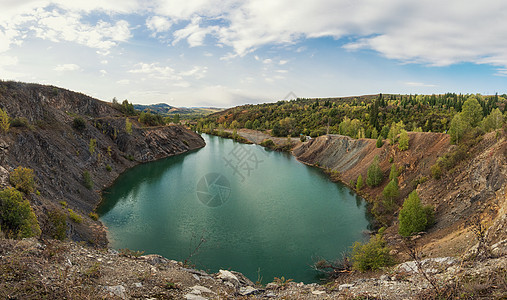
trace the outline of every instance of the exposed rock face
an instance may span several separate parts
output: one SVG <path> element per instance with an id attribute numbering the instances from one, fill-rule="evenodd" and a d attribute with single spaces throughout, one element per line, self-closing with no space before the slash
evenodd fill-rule
<path id="1" fill-rule="evenodd" d="M 417 177 L 424 176 L 429 177 L 431 166 L 436 163 L 437 158 L 447 152 L 449 148 L 449 135 L 437 133 L 414 133 L 409 133 L 410 145 L 409 149 L 401 152 L 396 145 L 390 145 L 386 139 L 381 149 L 376 147 L 376 140 L 370 139 L 353 139 L 347 136 L 335 135 L 325 135 L 311 140 L 293 149 L 293 155 L 300 161 L 307 164 L 319 166 L 326 169 L 330 169 L 339 173 L 339 179 L 347 185 L 351 180 L 355 182 L 359 174 L 366 180 L 367 170 L 375 157 L 379 157 L 380 166 L 384 174 L 384 178 L 388 177 L 391 166 L 390 159 L 398 168 L 402 167 L 402 171 L 399 178 L 400 198 L 406 197 L 413 188 L 412 183 Z M 365 188 L 361 193 L 369 198 L 374 199 L 381 194 L 383 187 L 389 182 L 385 179 L 383 184 L 376 188 Z"/>
<path id="2" fill-rule="evenodd" d="M 132 117 L 133 129 L 131 134 L 127 133 L 125 127 L 126 118 L 109 104 L 81 94 L 46 86 L 8 82 L 0 82 L 0 107 L 8 113 L 11 118 L 25 118 L 28 122 L 28 126 L 11 128 L 7 134 L 0 135 L 0 163 L 8 172 L 19 166 L 31 168 L 35 171 L 37 188 L 41 195 L 30 195 L 30 200 L 44 228 L 45 217 L 48 210 L 61 209 L 60 202 L 66 202 L 69 207 L 86 218 L 82 224 L 70 224 L 70 235 L 73 239 L 105 243 L 105 236 L 100 224 L 86 216 L 100 203 L 100 190 L 110 185 L 117 176 L 128 168 L 140 163 L 147 162 L 193 150 L 205 146 L 204 140 L 198 135 L 180 126 L 155 127 L 145 128 Z M 90 190 L 85 187 L 83 177 L 85 171 L 91 175 L 94 187 Z M 84 128 L 77 129 L 72 126 L 76 116 L 85 120 Z M 0 168 L 0 183 L 8 179 Z"/>

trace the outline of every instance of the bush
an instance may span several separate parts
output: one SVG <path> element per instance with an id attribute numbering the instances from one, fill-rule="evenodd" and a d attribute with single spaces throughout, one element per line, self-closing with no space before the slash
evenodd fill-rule
<path id="1" fill-rule="evenodd" d="M 81 216 L 73 211 L 73 210 L 69 208 L 68 210 L 69 214 L 69 217 L 73 222 L 78 223 L 82 223 L 83 220 Z"/>
<path id="2" fill-rule="evenodd" d="M 112 167 L 108 164 L 106 165 L 106 169 L 109 173 L 110 172 L 112 171 Z"/>
<path id="3" fill-rule="evenodd" d="M 49 233 L 52 239 L 65 240 L 67 228 L 66 215 L 58 210 L 53 210 L 48 212 L 49 228 Z"/>
<path id="4" fill-rule="evenodd" d="M 367 176 L 366 183 L 371 187 L 375 187 L 381 184 L 381 183 L 383 179 L 383 174 L 381 169 L 380 169 L 378 156 L 377 155 L 374 159 L 374 160 L 370 166 L 369 167 L 367 172 Z"/>
<path id="5" fill-rule="evenodd" d="M 26 168 L 20 166 L 15 169 L 10 173 L 9 178 L 10 183 L 17 189 L 23 192 L 28 193 L 32 193 L 35 188 L 34 173 L 32 169 Z"/>
<path id="6" fill-rule="evenodd" d="M 89 144 L 89 151 L 92 156 L 95 152 L 97 146 L 97 142 L 96 139 L 92 139 L 94 138 L 90 139 Z"/>
<path id="7" fill-rule="evenodd" d="M 14 118 L 10 120 L 10 127 L 30 127 L 30 125 L 27 119 L 23 117 L 18 117 L 20 118 Z"/>
<path id="8" fill-rule="evenodd" d="M 264 147 L 271 148 L 275 146 L 274 142 L 270 139 L 268 139 L 263 141 L 259 144 Z"/>
<path id="9" fill-rule="evenodd" d="M 84 130 L 86 127 L 86 123 L 84 119 L 80 117 L 75 117 L 73 121 L 72 127 L 77 130 L 80 131 Z"/>
<path id="10" fill-rule="evenodd" d="M 6 111 L 0 109 L 0 128 L 3 133 L 7 133 L 9 129 L 10 126 L 9 117 Z"/>
<path id="11" fill-rule="evenodd" d="M 413 190 L 403 204 L 403 208 L 400 210 L 399 217 L 399 234 L 405 237 L 409 236 L 415 233 L 423 231 L 432 224 L 433 214 L 433 210 L 431 206 L 425 207 L 422 204 L 418 196 L 417 191 Z"/>
<path id="12" fill-rule="evenodd" d="M 352 264 L 354 269 L 363 272 L 369 270 L 375 270 L 392 265 L 394 261 L 393 260 L 389 253 L 391 251 L 380 233 L 371 238 L 369 242 L 365 244 L 358 242 L 354 242 L 351 258 Z"/>
<path id="13" fill-rule="evenodd" d="M 126 131 L 129 135 L 132 134 L 133 130 L 132 129 L 132 122 L 128 119 L 130 118 L 126 118 L 125 121 L 125 129 Z"/>
<path id="14" fill-rule="evenodd" d="M 431 174 L 434 179 L 440 179 L 442 175 L 442 170 L 439 164 L 437 163 L 431 167 Z"/>
<path id="15" fill-rule="evenodd" d="M 38 223 L 37 218 L 28 200 L 24 199 L 20 192 L 13 188 L 6 188 L 0 192 L 0 219 L 2 228 L 8 237 L 13 238 L 24 238 L 38 236 L 42 233 Z"/>
<path id="16" fill-rule="evenodd" d="M 84 186 L 88 189 L 92 189 L 94 184 L 93 183 L 90 173 L 88 171 L 84 171 L 83 174 L 83 182 Z"/>
<path id="17" fill-rule="evenodd" d="M 96 221 L 97 221 L 99 217 L 97 213 L 91 212 L 90 212 L 88 216 L 92 219 Z"/>
<path id="18" fill-rule="evenodd" d="M 381 134 L 380 136 L 378 136 L 376 143 L 376 147 L 379 148 L 381 148 L 383 146 L 383 142 Z"/>
<path id="19" fill-rule="evenodd" d="M 149 112 L 141 112 L 139 119 L 139 123 L 140 122 L 148 126 L 152 126 L 165 125 L 165 122 L 162 116 L 158 114 L 153 114 Z"/>

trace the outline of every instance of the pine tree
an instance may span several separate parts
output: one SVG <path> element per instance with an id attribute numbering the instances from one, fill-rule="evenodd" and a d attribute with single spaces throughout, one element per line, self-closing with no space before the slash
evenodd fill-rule
<path id="1" fill-rule="evenodd" d="M 472 127 L 476 127 L 482 119 L 483 115 L 483 110 L 481 106 L 475 97 L 470 97 L 463 103 L 462 114 L 461 112 L 462 116 L 464 122 L 468 125 Z"/>
<path id="2" fill-rule="evenodd" d="M 414 233 L 420 232 L 426 229 L 426 228 L 429 223 L 428 209 L 424 208 L 418 196 L 417 191 L 413 190 L 403 204 L 403 208 L 400 210 L 399 217 L 399 234 L 405 237 L 412 235 Z"/>
<path id="3" fill-rule="evenodd" d="M 408 150 L 409 146 L 409 139 L 407 131 L 403 130 L 401 130 L 399 141 L 399 143 L 398 147 L 400 151 L 403 151 Z"/>
<path id="4" fill-rule="evenodd" d="M 466 132 L 466 131 L 468 127 L 467 123 L 463 120 L 462 115 L 461 113 L 454 115 L 450 125 L 449 133 L 451 137 L 451 142 L 455 144 L 458 144 L 460 139 L 461 139 Z"/>
<path id="5" fill-rule="evenodd" d="M 384 204 L 389 211 L 393 210 L 396 198 L 399 196 L 399 189 L 397 181 L 398 180 L 392 179 L 386 186 L 383 191 L 384 203 Z"/>
<path id="6" fill-rule="evenodd" d="M 393 179 L 397 181 L 398 175 L 399 177 L 398 170 L 395 164 L 393 163 L 391 167 L 390 173 L 389 175 L 389 179 L 390 181 L 393 180 Z"/>
<path id="7" fill-rule="evenodd" d="M 369 167 L 367 173 L 367 178 L 366 183 L 371 187 L 375 187 L 381 184 L 381 183 L 383 179 L 383 174 L 381 169 L 380 169 L 378 156 L 377 155 L 374 159 L 374 160 L 370 166 Z"/>
<path id="8" fill-rule="evenodd" d="M 361 190 L 364 184 L 363 181 L 362 175 L 360 173 L 357 179 L 356 186 L 356 190 L 359 191 Z"/>
<path id="9" fill-rule="evenodd" d="M 383 142 L 381 134 L 380 136 L 378 136 L 376 143 L 376 147 L 379 148 L 381 148 L 383 146 Z"/>

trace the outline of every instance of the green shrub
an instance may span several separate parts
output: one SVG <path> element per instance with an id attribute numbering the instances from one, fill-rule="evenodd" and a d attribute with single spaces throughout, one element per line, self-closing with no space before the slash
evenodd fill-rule
<path id="1" fill-rule="evenodd" d="M 92 156 L 95 152 L 97 146 L 97 142 L 96 139 L 92 139 L 94 138 L 90 139 L 89 144 L 89 151 Z"/>
<path id="2" fill-rule="evenodd" d="M 90 173 L 88 171 L 84 171 L 83 174 L 83 182 L 84 186 L 88 189 L 92 189 L 94 184 L 93 183 Z"/>
<path id="3" fill-rule="evenodd" d="M 399 217 L 399 234 L 406 237 L 418 232 L 424 231 L 427 227 L 431 225 L 433 217 L 433 210 L 430 206 L 426 207 L 423 206 L 418 196 L 417 191 L 413 190 L 403 204 L 403 208 L 400 210 Z"/>
<path id="4" fill-rule="evenodd" d="M 165 125 L 165 123 L 164 119 L 161 115 L 157 114 L 153 114 L 149 112 L 141 112 L 138 121 L 148 126 L 154 126 Z"/>
<path id="5" fill-rule="evenodd" d="M 264 147 L 271 148 L 275 146 L 274 142 L 270 139 L 268 139 L 263 141 L 259 144 Z"/>
<path id="6" fill-rule="evenodd" d="M 8 237 L 13 238 L 22 238 L 38 236 L 42 233 L 38 223 L 37 218 L 28 200 L 23 198 L 22 194 L 14 188 L 6 188 L 0 192 L 0 219 L 2 228 Z"/>
<path id="7" fill-rule="evenodd" d="M 9 178 L 10 183 L 17 189 L 23 192 L 28 193 L 33 192 L 35 188 L 34 173 L 32 169 L 26 168 L 20 166 L 15 169 L 10 173 Z"/>
<path id="8" fill-rule="evenodd" d="M 369 242 L 365 244 L 358 242 L 354 242 L 351 258 L 353 269 L 363 272 L 369 270 L 375 270 L 392 265 L 394 261 L 390 254 L 389 255 L 390 250 L 386 243 L 381 234 L 377 234 L 371 238 Z"/>
<path id="9" fill-rule="evenodd" d="M 0 128 L 3 133 L 7 133 L 9 129 L 10 125 L 9 117 L 6 111 L 0 109 Z"/>
<path id="10" fill-rule="evenodd" d="M 75 117 L 77 118 L 74 118 L 72 125 L 73 128 L 79 131 L 81 131 L 85 129 L 86 127 L 86 122 L 83 118 L 79 117 Z"/>
<path id="11" fill-rule="evenodd" d="M 109 173 L 110 172 L 112 171 L 112 167 L 108 164 L 106 165 L 106 169 Z"/>
<path id="12" fill-rule="evenodd" d="M 133 130 L 132 132 L 132 122 L 128 119 L 130 118 L 126 118 L 125 121 L 125 129 L 126 131 L 129 135 L 132 134 Z"/>
<path id="13" fill-rule="evenodd" d="M 82 223 L 83 220 L 81 216 L 73 211 L 73 210 L 69 208 L 68 210 L 69 214 L 69 217 L 73 222 L 78 223 Z"/>
<path id="14" fill-rule="evenodd" d="M 14 118 L 10 120 L 10 127 L 25 127 L 29 128 L 30 126 L 30 125 L 27 119 L 23 117 L 17 117 L 19 118 Z"/>
<path id="15" fill-rule="evenodd" d="M 65 201 L 61 201 L 59 202 L 61 206 L 65 208 L 66 206 L 67 208 L 67 202 Z"/>
<path id="16" fill-rule="evenodd" d="M 88 216 L 92 219 L 96 221 L 97 221 L 99 217 L 97 213 L 91 212 L 90 212 Z"/>
<path id="17" fill-rule="evenodd" d="M 367 172 L 367 176 L 366 183 L 371 187 L 375 187 L 381 184 L 381 183 L 383 179 L 383 174 L 381 169 L 380 169 L 378 156 L 377 155 L 374 159 L 374 160 L 370 166 L 369 167 Z"/>
<path id="18" fill-rule="evenodd" d="M 431 174 L 434 179 L 440 179 L 442 175 L 442 170 L 439 164 L 437 163 L 431 167 Z"/>
<path id="19" fill-rule="evenodd" d="M 49 232 L 50 236 L 54 239 L 63 240 L 65 239 L 66 235 L 67 228 L 66 215 L 58 210 L 53 210 L 48 212 L 49 228 Z"/>

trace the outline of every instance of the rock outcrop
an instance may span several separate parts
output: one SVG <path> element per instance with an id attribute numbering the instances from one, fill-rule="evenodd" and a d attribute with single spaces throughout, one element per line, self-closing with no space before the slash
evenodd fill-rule
<path id="1" fill-rule="evenodd" d="M 205 146 L 204 140 L 197 134 L 181 126 L 144 127 L 133 116 L 129 119 L 133 124 L 131 134 L 126 131 L 126 117 L 109 103 L 103 102 L 81 94 L 54 87 L 12 82 L 0 82 L 0 108 L 7 112 L 11 119 L 17 120 L 18 127 L 11 127 L 7 133 L 0 135 L 0 179 L 4 186 L 8 183 L 6 173 L 19 166 L 28 167 L 35 171 L 37 189 L 40 195 L 33 194 L 28 196 L 44 230 L 47 220 L 46 216 L 48 211 L 62 208 L 62 203 L 85 218 L 82 224 L 69 223 L 70 227 L 68 234 L 75 240 L 82 240 L 102 244 L 106 243 L 104 231 L 100 223 L 87 216 L 101 201 L 100 191 L 111 184 L 118 175 L 137 164 L 152 161 Z M 94 186 L 90 189 L 85 186 L 83 177 L 85 172 L 89 173 Z M 73 125 L 75 118 L 84 119 L 84 125 L 79 127 Z"/>

